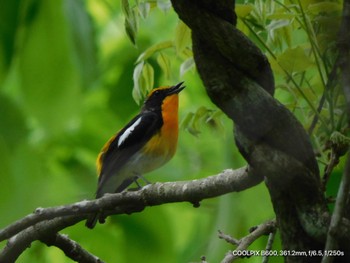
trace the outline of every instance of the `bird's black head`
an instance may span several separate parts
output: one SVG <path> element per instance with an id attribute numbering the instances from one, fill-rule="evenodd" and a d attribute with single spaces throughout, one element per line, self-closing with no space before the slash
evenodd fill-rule
<path id="1" fill-rule="evenodd" d="M 143 110 L 155 111 L 160 110 L 162 106 L 164 101 L 168 98 L 175 96 L 177 98 L 179 92 L 183 90 L 186 86 L 182 86 L 183 82 L 180 82 L 180 83 L 174 86 L 169 87 L 169 86 L 164 87 L 160 87 L 152 90 L 145 101 L 143 106 Z"/>

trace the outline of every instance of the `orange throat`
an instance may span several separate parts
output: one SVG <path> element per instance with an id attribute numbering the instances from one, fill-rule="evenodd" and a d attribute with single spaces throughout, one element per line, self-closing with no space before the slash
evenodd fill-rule
<path id="1" fill-rule="evenodd" d="M 178 137 L 178 94 L 173 95 L 168 97 L 164 99 L 162 106 L 162 111 L 163 125 L 159 133 L 153 137 L 149 143 L 147 148 L 145 151 L 154 155 L 160 156 L 164 156 L 164 162 L 168 161 L 175 154 L 177 145 Z"/>

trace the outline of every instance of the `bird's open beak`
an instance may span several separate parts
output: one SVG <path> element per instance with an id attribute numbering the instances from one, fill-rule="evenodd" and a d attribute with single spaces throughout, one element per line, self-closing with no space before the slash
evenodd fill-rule
<path id="1" fill-rule="evenodd" d="M 168 91 L 168 95 L 175 94 L 176 94 L 180 92 L 186 87 L 181 85 L 185 82 L 181 82 L 176 85 L 171 87 Z"/>

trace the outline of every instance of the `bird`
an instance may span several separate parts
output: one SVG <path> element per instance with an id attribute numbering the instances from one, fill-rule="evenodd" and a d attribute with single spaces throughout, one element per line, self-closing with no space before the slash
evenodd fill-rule
<path id="1" fill-rule="evenodd" d="M 118 132 L 107 141 L 98 155 L 96 162 L 98 177 L 98 184 L 96 194 L 96 198 L 100 198 L 107 193 L 118 193 L 123 191 L 134 182 L 138 184 L 137 179 L 142 178 L 143 174 L 150 172 L 162 166 L 170 160 L 174 155 L 176 151 L 178 138 L 178 95 L 185 87 L 182 81 L 176 85 L 172 86 L 163 86 L 152 90 L 147 97 L 139 113 Z M 92 230 L 98 221 L 103 224 L 105 218 L 101 212 L 97 212 L 88 218 L 85 225 Z"/>

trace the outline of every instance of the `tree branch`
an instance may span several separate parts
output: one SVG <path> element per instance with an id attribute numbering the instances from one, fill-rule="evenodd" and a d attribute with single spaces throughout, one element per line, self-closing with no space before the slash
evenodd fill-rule
<path id="1" fill-rule="evenodd" d="M 0 262 L 6 262 L 5 259 L 10 259 L 14 260 L 35 240 L 39 240 L 43 237 L 49 235 L 54 235 L 60 230 L 87 218 L 89 214 L 103 210 L 105 215 L 130 213 L 142 211 L 145 207 L 177 202 L 189 202 L 198 207 L 200 201 L 232 192 L 238 192 L 252 187 L 262 182 L 263 178 L 252 169 L 244 167 L 236 170 L 226 170 L 217 175 L 198 180 L 177 182 L 159 183 L 152 184 L 145 187 L 138 191 L 126 191 L 121 193 L 106 195 L 99 199 L 90 201 L 84 201 L 64 206 L 53 207 L 44 209 L 42 208 L 38 209 L 33 213 L 19 220 L 0 231 L 0 241 L 9 239 L 7 245 L 0 254 Z"/>
<path id="2" fill-rule="evenodd" d="M 76 215 L 74 216 L 67 216 L 61 217 L 46 221 L 41 222 L 27 228 L 10 238 L 7 243 L 5 247 L 0 254 L 0 262 L 5 263 L 10 263 L 15 262 L 22 253 L 26 249 L 30 246 L 33 241 L 42 239 L 47 236 L 54 235 L 62 229 L 75 224 L 86 218 L 86 216 Z"/>
<path id="3" fill-rule="evenodd" d="M 219 238 L 221 238 L 225 240 L 230 243 L 238 245 L 235 251 L 238 251 L 247 250 L 250 245 L 256 240 L 260 237 L 264 235 L 267 235 L 275 231 L 276 227 L 276 222 L 275 220 L 271 220 L 259 225 L 251 230 L 249 235 L 248 235 L 244 237 L 239 240 L 237 240 L 225 234 L 221 233 L 219 234 Z M 235 254 L 233 254 L 231 250 L 220 263 L 230 263 L 239 258 L 239 256 Z"/>
<path id="4" fill-rule="evenodd" d="M 276 228 L 275 231 L 270 232 L 269 236 L 265 249 L 265 251 L 271 251 L 272 249 L 273 243 L 275 239 L 276 233 Z M 262 263 L 267 263 L 269 258 L 269 255 L 264 255 L 262 261 Z"/>
<path id="5" fill-rule="evenodd" d="M 225 240 L 227 243 L 237 246 L 240 244 L 240 240 L 237 239 L 227 234 L 226 234 L 219 230 L 218 233 L 218 237 L 221 239 Z"/>
<path id="6" fill-rule="evenodd" d="M 91 254 L 80 246 L 80 244 L 70 239 L 68 236 L 57 233 L 55 234 L 50 236 L 46 236 L 41 238 L 40 241 L 44 243 L 48 246 L 54 246 L 61 249 L 65 254 L 68 257 L 77 262 L 92 263 L 104 263 L 99 258 Z"/>

